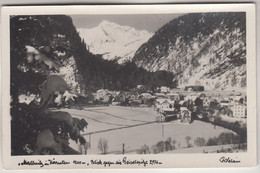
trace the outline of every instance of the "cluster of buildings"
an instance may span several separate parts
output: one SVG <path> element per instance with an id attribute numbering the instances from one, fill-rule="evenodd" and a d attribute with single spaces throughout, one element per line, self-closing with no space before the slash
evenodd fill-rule
<path id="1" fill-rule="evenodd" d="M 166 117 L 169 115 L 176 115 L 179 119 L 184 117 L 180 116 L 184 109 L 188 116 L 195 115 L 199 118 L 203 118 L 203 114 L 209 117 L 208 118 L 216 116 L 216 115 L 221 116 L 226 116 L 234 118 L 247 118 L 247 111 L 246 96 L 244 93 L 228 92 L 206 91 L 202 91 L 204 92 L 198 91 L 194 92 L 194 91 L 173 90 L 168 93 L 164 94 L 165 93 L 155 93 L 156 98 L 154 106 L 156 111 Z"/>
<path id="2" fill-rule="evenodd" d="M 156 90 L 160 92 L 152 93 L 147 91 L 142 93 L 134 92 L 114 91 L 110 91 L 106 89 L 99 89 L 96 93 L 92 93 L 93 95 L 93 100 L 102 103 L 108 103 L 113 105 L 134 106 L 154 106 L 154 110 L 158 112 L 159 116 L 157 117 L 157 121 L 170 121 L 176 119 L 180 120 L 182 122 L 191 122 L 192 116 L 196 111 L 200 110 L 204 110 L 204 114 L 206 114 L 211 117 L 216 115 L 233 117 L 234 118 L 246 118 L 246 95 L 242 93 L 237 93 L 233 91 L 227 92 L 219 91 L 202 91 L 198 90 L 194 91 L 190 89 L 188 89 L 193 87 L 189 87 L 185 89 L 171 89 L 168 87 L 163 86 Z M 204 87 L 199 87 L 200 90 Z M 208 111 L 213 109 L 215 111 Z"/>
<path id="3" fill-rule="evenodd" d="M 126 105 L 131 105 L 131 103 L 135 103 L 140 105 L 142 104 L 146 104 L 147 100 L 154 98 L 154 97 L 152 94 L 148 93 L 142 93 L 140 94 L 136 92 L 132 93 L 134 92 L 115 91 L 110 91 L 106 89 L 101 89 L 96 92 L 97 93 L 93 93 L 92 92 L 94 101 L 98 101 L 101 103 L 110 103 L 113 105 L 122 105 L 128 104 Z"/>
<path id="4" fill-rule="evenodd" d="M 228 97 L 230 98 L 221 101 L 220 103 L 221 107 L 223 107 L 227 108 L 232 111 L 232 113 L 231 117 L 238 118 L 246 118 L 247 116 L 247 111 L 246 96 L 235 96 L 231 97 Z"/>

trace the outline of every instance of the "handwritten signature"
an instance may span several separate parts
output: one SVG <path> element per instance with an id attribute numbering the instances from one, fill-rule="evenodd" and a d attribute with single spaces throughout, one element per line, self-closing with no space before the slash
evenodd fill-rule
<path id="1" fill-rule="evenodd" d="M 229 157 L 226 158 L 225 156 L 222 157 L 218 160 L 222 163 L 240 163 L 241 161 L 240 160 L 236 160 Z"/>

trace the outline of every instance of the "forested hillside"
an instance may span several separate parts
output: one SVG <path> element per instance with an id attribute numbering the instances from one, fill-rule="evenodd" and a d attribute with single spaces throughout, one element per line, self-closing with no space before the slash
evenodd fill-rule
<path id="1" fill-rule="evenodd" d="M 12 94 L 17 96 L 13 98 L 15 99 L 19 94 L 28 92 L 38 94 L 41 85 L 48 75 L 53 74 L 57 74 L 63 77 L 72 89 L 79 93 L 83 94 L 88 91 L 92 92 L 98 89 L 103 88 L 114 90 L 118 90 L 122 89 L 126 90 L 139 84 L 143 84 L 151 86 L 154 84 L 159 84 L 170 85 L 174 76 L 167 72 L 156 72 L 150 73 L 132 63 L 128 63 L 124 65 L 119 65 L 113 61 L 104 60 L 100 56 L 94 55 L 86 49 L 86 45 L 77 32 L 75 27 L 73 26 L 71 18 L 67 16 L 15 16 L 11 18 L 11 48 Z M 40 59 L 31 59 L 26 54 L 31 53 L 32 49 L 44 55 L 44 58 Z"/>
<path id="2" fill-rule="evenodd" d="M 159 29 L 149 41 L 141 46 L 134 56 L 133 61 L 139 66 L 151 71 L 166 70 L 174 73 L 179 87 L 183 87 L 197 83 L 204 85 L 206 89 L 243 90 L 246 86 L 246 18 L 245 13 L 196 13 L 194 14 L 187 14 L 171 21 Z"/>

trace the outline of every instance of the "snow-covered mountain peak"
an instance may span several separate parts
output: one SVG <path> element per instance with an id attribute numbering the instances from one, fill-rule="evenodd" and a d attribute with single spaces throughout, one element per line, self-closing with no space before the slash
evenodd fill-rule
<path id="1" fill-rule="evenodd" d="M 98 24 L 100 25 L 98 26 L 103 26 L 112 24 L 113 23 L 106 20 L 104 20 Z"/>
<path id="2" fill-rule="evenodd" d="M 131 31 L 129 30 L 135 31 L 135 29 L 129 26 L 124 25 L 120 25 L 116 23 L 105 20 L 104 20 L 96 27 L 99 27 L 106 30 L 114 29 L 124 31 Z"/>
<path id="3" fill-rule="evenodd" d="M 98 24 L 97 27 L 117 27 L 121 25 L 116 24 L 116 23 L 105 20 L 104 20 Z"/>
<path id="4" fill-rule="evenodd" d="M 85 42 L 89 51 L 95 54 L 102 54 L 104 59 L 111 60 L 117 59 L 118 63 L 123 63 L 126 61 L 131 60 L 135 53 L 138 48 L 150 38 L 153 34 L 145 30 L 136 30 L 135 28 L 128 26 L 122 26 L 118 24 L 104 20 L 100 24 L 93 28 L 87 29 L 78 29 L 79 33 L 81 37 Z"/>

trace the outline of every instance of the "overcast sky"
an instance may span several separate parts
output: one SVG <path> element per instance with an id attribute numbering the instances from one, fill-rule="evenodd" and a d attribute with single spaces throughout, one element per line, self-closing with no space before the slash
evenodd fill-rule
<path id="1" fill-rule="evenodd" d="M 137 14 L 123 14 L 125 15 L 119 14 L 121 15 L 71 15 L 74 25 L 78 28 L 92 28 L 96 26 L 101 22 L 105 20 L 116 23 L 120 25 L 124 25 L 134 27 L 134 28 L 139 30 L 143 30 L 143 29 L 154 33 L 157 30 L 162 26 L 167 23 L 173 19 L 183 15 L 184 14 L 141 14 L 143 15 Z"/>

